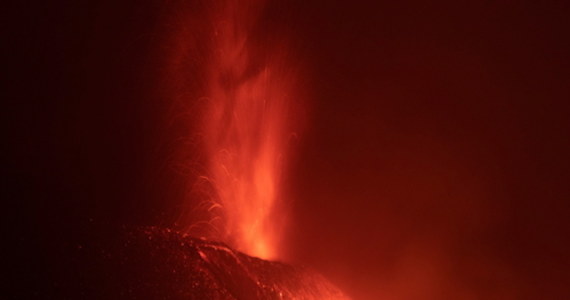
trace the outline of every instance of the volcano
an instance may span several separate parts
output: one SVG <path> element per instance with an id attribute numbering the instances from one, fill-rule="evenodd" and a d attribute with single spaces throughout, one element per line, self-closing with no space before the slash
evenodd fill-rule
<path id="1" fill-rule="evenodd" d="M 246 255 L 222 243 L 194 237 L 172 230 L 152 227 L 128 232 L 124 243 L 119 251 L 119 264 L 128 276 L 122 284 L 122 296 L 129 299 L 199 299 L 203 300 L 214 299 L 226 300 L 259 299 L 349 299 L 343 293 L 319 274 L 307 268 L 294 266 L 279 262 L 269 261 Z"/>

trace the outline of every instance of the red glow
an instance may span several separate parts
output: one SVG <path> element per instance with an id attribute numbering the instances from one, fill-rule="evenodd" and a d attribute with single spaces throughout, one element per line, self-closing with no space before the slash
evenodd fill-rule
<path id="1" fill-rule="evenodd" d="M 5 210 L 3 244 L 7 250 L 8 298 L 107 299 L 134 298 L 122 279 L 138 282 L 161 298 L 177 294 L 156 293 L 159 284 L 168 290 L 190 283 L 178 259 L 153 260 L 155 250 L 168 250 L 154 238 L 147 248 L 129 247 L 135 252 L 121 251 L 123 228 L 167 227 L 210 240 L 222 241 L 231 248 L 315 269 L 357 300 L 560 299 L 568 298 L 570 237 L 570 121 L 570 55 L 568 16 L 570 1 L 294 1 L 236 0 L 94 1 L 14 1 L 5 7 L 3 117 L 6 123 L 2 146 Z M 310 104 L 311 116 L 291 159 L 290 133 L 298 130 L 298 101 Z M 127 271 L 119 254 L 126 252 L 142 259 Z M 188 255 L 178 238 L 168 239 L 179 254 Z M 156 281 L 150 279 L 157 266 L 163 271 Z M 298 60 L 310 70 L 296 70 Z M 138 299 L 153 298 L 144 292 Z"/>
<path id="2" fill-rule="evenodd" d="M 293 91 L 291 76 L 284 66 L 286 62 L 283 49 L 272 46 L 265 42 L 253 39 L 251 31 L 261 5 L 257 0 L 247 4 L 242 1 L 226 1 L 221 9 L 214 14 L 211 53 L 207 67 L 207 106 L 203 120 L 206 155 L 208 159 L 207 177 L 215 192 L 213 197 L 214 207 L 219 207 L 221 212 L 223 238 L 243 252 L 263 258 L 275 258 L 279 256 L 278 248 L 283 232 L 285 210 L 280 185 L 284 171 L 287 143 L 291 134 L 291 102 Z"/>

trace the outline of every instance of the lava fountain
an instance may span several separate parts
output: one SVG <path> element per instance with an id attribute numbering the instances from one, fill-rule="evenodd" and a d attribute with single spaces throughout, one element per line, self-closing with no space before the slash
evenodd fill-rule
<path id="1" fill-rule="evenodd" d="M 189 125 L 184 118 L 183 143 L 192 143 L 192 150 L 181 146 L 182 162 L 184 182 L 190 177 L 190 197 L 183 198 L 190 211 L 177 211 L 183 221 L 173 226 L 190 226 L 184 230 L 153 227 L 127 231 L 111 265 L 120 265 L 123 273 L 129 275 L 121 285 L 123 294 L 142 299 L 154 298 L 183 299 L 348 299 L 341 291 L 312 269 L 276 261 L 284 260 L 283 245 L 288 211 L 284 183 L 292 139 L 301 124 L 299 100 L 304 99 L 297 90 L 299 74 L 296 62 L 275 23 L 268 20 L 272 10 L 261 1 L 224 0 L 219 2 L 185 1 L 171 9 L 175 12 L 165 20 L 165 28 L 172 33 L 172 44 L 160 45 L 168 54 L 165 78 L 170 96 L 181 105 L 190 105 L 193 109 L 181 109 L 181 119 L 190 115 L 192 130 L 187 130 Z M 200 153 L 189 160 L 187 154 L 199 149 Z"/>
<path id="2" fill-rule="evenodd" d="M 207 178 L 214 191 L 211 197 L 222 221 L 222 238 L 241 251 L 260 258 L 273 259 L 278 257 L 283 235 L 287 209 L 283 199 L 282 184 L 290 139 L 295 129 L 295 108 L 297 108 L 294 89 L 295 76 L 285 43 L 281 40 L 270 44 L 267 38 L 260 38 L 256 31 L 264 2 L 258 0 L 244 1 L 223 0 L 213 15 L 212 49 L 207 67 L 206 107 L 203 119 L 204 150 L 207 158 Z"/>

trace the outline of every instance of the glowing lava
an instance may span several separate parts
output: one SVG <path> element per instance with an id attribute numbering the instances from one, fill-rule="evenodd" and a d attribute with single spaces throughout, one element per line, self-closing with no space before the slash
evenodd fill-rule
<path id="1" fill-rule="evenodd" d="M 293 102 L 293 76 L 283 43 L 271 44 L 254 33 L 263 4 L 259 1 L 224 1 L 213 20 L 212 51 L 209 58 L 207 92 L 207 107 L 203 121 L 206 154 L 208 158 L 208 178 L 215 191 L 214 202 L 219 205 L 223 222 L 223 238 L 240 250 L 252 255 L 267 259 L 279 257 L 279 243 L 282 238 L 286 209 L 283 205 L 281 186 L 288 145 L 292 132 Z"/>

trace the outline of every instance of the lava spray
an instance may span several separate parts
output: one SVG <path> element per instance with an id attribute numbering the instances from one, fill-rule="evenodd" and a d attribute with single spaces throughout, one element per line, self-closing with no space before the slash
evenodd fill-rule
<path id="1" fill-rule="evenodd" d="M 220 2 L 212 15 L 211 50 L 207 59 L 205 108 L 202 121 L 203 147 L 207 161 L 205 177 L 213 189 L 211 196 L 213 210 L 220 220 L 221 238 L 240 250 L 252 255 L 267 259 L 278 258 L 286 224 L 287 207 L 282 190 L 291 140 L 298 129 L 299 100 L 295 88 L 298 77 L 285 39 L 262 32 L 259 21 L 265 5 L 260 0 L 240 1 L 228 0 Z"/>

